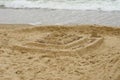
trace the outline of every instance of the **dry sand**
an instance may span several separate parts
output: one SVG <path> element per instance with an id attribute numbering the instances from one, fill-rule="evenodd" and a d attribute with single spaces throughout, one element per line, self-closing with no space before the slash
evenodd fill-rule
<path id="1" fill-rule="evenodd" d="M 0 25 L 0 80 L 120 80 L 120 28 L 115 28 L 103 26 L 93 25 L 88 25 L 60 26 L 36 26 L 38 27 L 27 25 Z"/>

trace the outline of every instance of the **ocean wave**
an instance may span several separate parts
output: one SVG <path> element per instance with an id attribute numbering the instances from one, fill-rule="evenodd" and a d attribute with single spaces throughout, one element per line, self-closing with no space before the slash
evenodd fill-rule
<path id="1" fill-rule="evenodd" d="M 103 10 L 107 11 L 120 10 L 120 0 L 5 0 L 3 1 L 4 0 L 0 1 L 0 5 L 8 8 L 43 8 L 58 9 L 68 9 L 72 10 L 70 9 L 77 10 Z"/>

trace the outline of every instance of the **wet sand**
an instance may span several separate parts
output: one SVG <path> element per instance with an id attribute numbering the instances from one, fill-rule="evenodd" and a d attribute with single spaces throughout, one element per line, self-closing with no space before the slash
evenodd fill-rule
<path id="1" fill-rule="evenodd" d="M 34 24 L 32 25 L 37 24 L 48 25 L 53 24 L 51 25 L 60 24 L 70 24 L 68 25 L 73 24 L 92 24 L 92 25 L 94 24 L 110 26 L 120 26 L 120 11 L 90 11 L 74 10 L 63 10 L 47 9 L 0 9 L 0 24 Z"/>
<path id="2" fill-rule="evenodd" d="M 63 25 L 45 26 L 41 26 L 21 25 L 17 25 L 13 24 L 15 25 L 0 25 L 0 80 L 120 80 L 120 28 L 115 27 L 111 27 L 94 25 L 81 25 L 67 26 Z"/>

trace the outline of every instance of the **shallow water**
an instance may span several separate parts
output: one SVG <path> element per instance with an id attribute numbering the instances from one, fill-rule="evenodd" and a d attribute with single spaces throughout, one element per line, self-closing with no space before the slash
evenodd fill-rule
<path id="1" fill-rule="evenodd" d="M 59 9 L 68 9 L 72 10 L 70 9 L 74 10 L 72 9 L 77 10 L 98 10 L 109 11 L 120 10 L 120 0 L 0 0 L 0 5 L 5 6 L 3 7 L 14 8 L 44 8 Z"/>

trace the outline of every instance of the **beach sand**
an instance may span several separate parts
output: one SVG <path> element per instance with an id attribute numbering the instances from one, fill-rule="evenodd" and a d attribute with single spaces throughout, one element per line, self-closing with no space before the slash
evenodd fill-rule
<path id="1" fill-rule="evenodd" d="M 0 25 L 0 80 L 120 80 L 120 28 L 95 25 L 74 25 L 68 26 L 66 25 L 42 26 L 22 25 L 15 24 L 11 25 L 2 25 L 4 24 Z"/>

